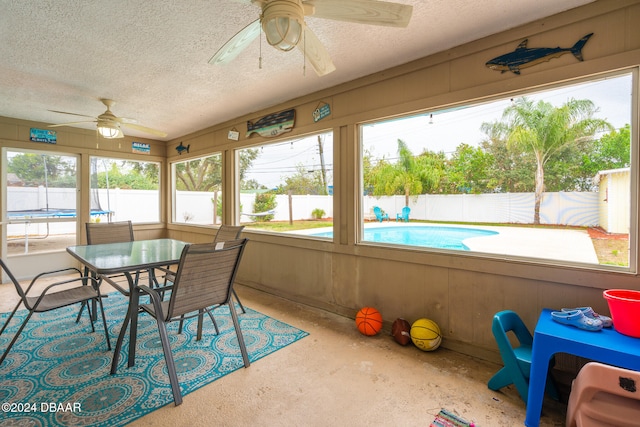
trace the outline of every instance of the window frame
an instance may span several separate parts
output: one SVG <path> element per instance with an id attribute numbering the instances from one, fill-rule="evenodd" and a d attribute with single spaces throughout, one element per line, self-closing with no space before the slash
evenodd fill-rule
<path id="1" fill-rule="evenodd" d="M 638 272 L 638 238 L 639 198 L 640 178 L 638 154 L 639 150 L 640 106 L 640 67 L 634 66 L 618 70 L 581 77 L 565 81 L 551 82 L 544 85 L 522 88 L 512 92 L 497 94 L 478 99 L 464 100 L 449 104 L 409 111 L 403 113 L 397 112 L 393 116 L 381 117 L 356 123 L 358 182 L 358 197 L 356 197 L 356 211 L 357 221 L 355 233 L 355 245 L 374 247 L 403 251 L 415 251 L 426 253 L 479 258 L 525 263 L 534 266 L 547 266 L 552 265 L 598 271 L 634 275 Z M 453 250 L 416 246 L 380 243 L 364 239 L 364 226 L 366 217 L 364 197 L 364 164 L 365 144 L 363 130 L 365 126 L 385 122 L 404 119 L 421 115 L 461 108 L 471 108 L 475 106 L 509 98 L 514 98 L 594 81 L 623 76 L 630 75 L 631 81 L 630 113 L 629 122 L 631 128 L 630 157 L 630 175 L 629 250 L 628 267 L 612 266 L 605 264 L 585 264 L 542 258 L 510 256 L 506 254 L 494 254 L 482 252 Z"/>
<path id="2" fill-rule="evenodd" d="M 213 223 L 189 223 L 188 220 L 184 221 L 176 221 L 178 206 L 178 192 L 177 179 L 177 172 L 176 165 L 186 163 L 217 156 L 219 157 L 220 171 L 220 189 L 216 192 L 220 194 L 220 201 L 225 193 L 225 187 L 226 183 L 225 176 L 225 159 L 223 150 L 217 151 L 213 151 L 201 156 L 195 156 L 185 159 L 175 159 L 169 162 L 169 175 L 171 194 L 169 202 L 170 206 L 168 222 L 173 225 L 214 228 L 224 223 L 225 215 L 223 208 L 220 216 L 214 211 L 212 215 L 215 219 L 215 224 Z M 211 209 L 216 209 L 216 205 Z"/>

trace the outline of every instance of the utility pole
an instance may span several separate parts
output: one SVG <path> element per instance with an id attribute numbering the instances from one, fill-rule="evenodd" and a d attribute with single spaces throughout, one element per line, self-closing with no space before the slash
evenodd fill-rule
<path id="1" fill-rule="evenodd" d="M 322 139 L 320 135 L 318 135 L 318 142 L 320 159 L 321 165 L 322 183 L 325 190 L 325 194 L 329 194 L 328 193 L 326 174 L 326 169 L 324 160 L 323 145 Z"/>

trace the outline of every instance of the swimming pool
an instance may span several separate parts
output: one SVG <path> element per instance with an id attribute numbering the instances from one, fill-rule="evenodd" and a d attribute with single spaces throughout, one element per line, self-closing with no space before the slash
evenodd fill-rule
<path id="1" fill-rule="evenodd" d="M 427 247 L 469 251 L 468 247 L 461 242 L 466 239 L 477 237 L 496 235 L 500 233 L 494 231 L 471 228 L 439 226 L 407 226 L 397 227 L 393 227 L 385 227 L 365 228 L 363 240 L 375 242 Z M 312 233 L 313 236 L 324 237 L 333 237 L 333 232 Z"/>

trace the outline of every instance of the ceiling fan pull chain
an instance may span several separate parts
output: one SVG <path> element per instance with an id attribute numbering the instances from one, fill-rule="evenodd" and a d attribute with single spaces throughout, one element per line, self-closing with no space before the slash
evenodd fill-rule
<path id="1" fill-rule="evenodd" d="M 306 75 L 306 55 L 303 55 L 303 77 L 307 76 Z M 303 46 L 304 50 L 302 51 L 306 52 L 306 33 L 304 30 L 302 35 L 303 37 Z"/>
<path id="2" fill-rule="evenodd" d="M 259 40 L 259 69 L 262 69 L 262 32 L 263 34 L 262 29 L 260 29 Z"/>

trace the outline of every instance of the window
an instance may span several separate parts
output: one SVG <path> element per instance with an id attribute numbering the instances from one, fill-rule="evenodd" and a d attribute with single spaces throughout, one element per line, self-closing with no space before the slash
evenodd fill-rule
<path id="1" fill-rule="evenodd" d="M 240 222 L 248 228 L 272 232 L 283 232 L 301 234 L 314 234 L 324 237 L 331 237 L 322 233 L 332 231 L 333 203 L 333 137 L 331 132 L 314 135 L 280 141 L 256 147 L 238 150 L 240 183 Z"/>
<path id="2" fill-rule="evenodd" d="M 91 172 L 90 177 L 90 205 L 92 221 L 125 221 L 129 220 L 135 223 L 152 223 L 160 221 L 160 208 L 159 163 L 96 157 L 90 157 Z"/>
<path id="3" fill-rule="evenodd" d="M 67 246 L 76 244 L 77 174 L 77 158 L 73 156 L 30 151 L 7 150 L 6 191 L 7 252 L 8 256 L 60 250 L 64 250 Z"/>
<path id="4" fill-rule="evenodd" d="M 213 155 L 189 160 L 172 164 L 172 176 L 174 193 L 172 222 L 202 225 L 213 225 L 222 223 L 222 199 L 221 195 L 222 185 L 222 154 L 218 153 Z"/>
<path id="5" fill-rule="evenodd" d="M 637 126 L 631 115 L 632 95 L 637 74 L 633 72 L 472 105 L 465 105 L 361 126 L 362 158 L 362 242 L 419 247 L 434 251 L 464 251 L 517 259 L 552 260 L 556 263 L 605 266 L 635 271 L 635 254 L 628 240 L 635 241 L 635 227 L 630 219 L 636 217 L 636 202 L 631 183 L 636 181 L 637 169 L 632 157 L 631 126 Z"/>

